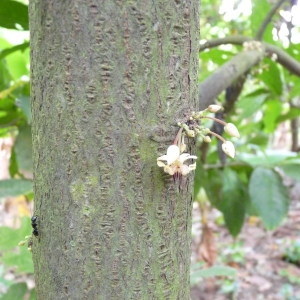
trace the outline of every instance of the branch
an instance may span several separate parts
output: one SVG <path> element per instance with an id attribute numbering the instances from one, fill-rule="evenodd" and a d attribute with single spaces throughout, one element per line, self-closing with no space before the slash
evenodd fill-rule
<path id="1" fill-rule="evenodd" d="M 230 44 L 239 45 L 243 45 L 244 42 L 253 40 L 253 38 L 248 37 L 240 35 L 236 35 L 234 36 L 230 36 L 223 38 L 219 38 L 213 39 L 206 41 L 202 44 L 200 44 L 199 50 L 200 52 L 206 49 L 213 48 L 221 45 Z"/>
<path id="2" fill-rule="evenodd" d="M 266 28 L 270 22 L 274 15 L 278 9 L 286 0 L 279 0 L 278 2 L 274 4 L 274 5 L 265 18 L 257 32 L 255 38 L 257 40 L 262 40 L 263 36 L 264 33 Z"/>
<path id="3" fill-rule="evenodd" d="M 253 51 L 245 51 L 240 53 L 235 56 L 229 61 L 216 70 L 213 74 L 204 80 L 199 86 L 199 95 L 200 109 L 204 109 L 214 102 L 215 98 L 224 90 L 229 86 L 237 79 L 255 65 L 258 64 L 263 57 L 264 53 L 260 51 Z"/>
<path id="4" fill-rule="evenodd" d="M 271 57 L 275 55 L 276 57 L 276 61 L 279 63 L 289 71 L 293 74 L 299 77 L 300 77 L 300 63 L 292 57 L 285 51 L 278 47 L 274 45 L 263 42 L 262 43 L 265 48 L 267 55 Z M 248 37 L 242 36 L 230 36 L 232 37 L 228 37 L 219 39 L 215 39 L 208 41 L 200 46 L 200 51 L 210 48 L 219 46 L 223 44 L 228 44 L 243 45 L 244 42 L 249 41 L 254 41 L 254 39 Z"/>

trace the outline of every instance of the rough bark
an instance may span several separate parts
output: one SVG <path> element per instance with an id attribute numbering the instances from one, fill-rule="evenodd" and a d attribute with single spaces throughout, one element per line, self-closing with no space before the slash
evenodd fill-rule
<path id="1" fill-rule="evenodd" d="M 33 125 L 35 213 L 38 217 L 39 236 L 34 238 L 32 250 L 38 299 L 189 299 L 190 228 L 191 224 L 191 189 L 188 182 L 181 189 L 156 166 L 156 157 L 164 153 L 176 133 L 176 123 L 183 115 L 197 108 L 198 14 L 199 4 L 197 0 L 175 1 L 128 1 L 74 0 L 70 1 L 30 0 L 32 101 Z"/>

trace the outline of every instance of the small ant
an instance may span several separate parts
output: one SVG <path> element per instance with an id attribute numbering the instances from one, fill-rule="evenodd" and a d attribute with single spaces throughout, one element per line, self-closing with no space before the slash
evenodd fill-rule
<path id="1" fill-rule="evenodd" d="M 37 216 L 33 216 L 31 219 L 31 224 L 33 229 L 32 234 L 37 237 L 39 234 L 37 226 L 38 217 Z"/>

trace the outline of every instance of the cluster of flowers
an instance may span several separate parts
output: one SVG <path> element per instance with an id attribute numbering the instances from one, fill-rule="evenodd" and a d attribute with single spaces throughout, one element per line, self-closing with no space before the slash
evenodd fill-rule
<path id="1" fill-rule="evenodd" d="M 201 125 L 201 119 L 205 118 L 214 120 L 224 126 L 224 131 L 230 136 L 239 138 L 240 136 L 238 130 L 234 124 L 225 122 L 217 118 L 206 115 L 208 113 L 214 113 L 223 108 L 218 105 L 211 105 L 202 111 L 195 113 L 194 111 L 186 123 L 177 123 L 180 129 L 174 141 L 173 145 L 169 146 L 167 150 L 167 154 L 157 158 L 157 165 L 164 168 L 164 171 L 170 175 L 187 175 L 191 171 L 196 169 L 196 162 L 188 165 L 187 160 L 194 160 L 198 157 L 184 152 L 186 149 L 186 145 L 184 142 L 184 137 L 187 136 L 190 138 L 202 138 L 204 142 L 211 143 L 211 139 L 209 135 L 213 135 L 222 141 L 222 149 L 225 154 L 232 158 L 235 156 L 235 148 L 232 142 L 224 139 L 224 138 L 207 128 Z"/>

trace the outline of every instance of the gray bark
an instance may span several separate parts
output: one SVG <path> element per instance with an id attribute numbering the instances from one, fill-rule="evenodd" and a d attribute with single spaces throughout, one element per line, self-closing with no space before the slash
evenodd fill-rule
<path id="1" fill-rule="evenodd" d="M 30 0 L 30 7 L 32 100 L 33 126 L 35 213 L 38 217 L 39 236 L 34 237 L 32 250 L 34 263 L 37 295 L 38 299 L 189 299 L 190 228 L 191 224 L 191 189 L 187 181 L 182 190 L 156 166 L 156 158 L 164 153 L 177 132 L 176 123 L 187 113 L 197 108 L 198 18 L 198 0 L 178 1 L 126 1 L 74 0 L 70 1 Z"/>

